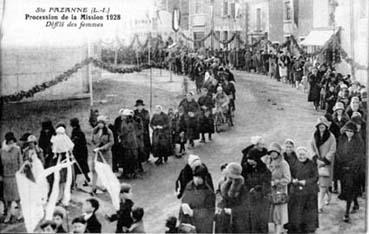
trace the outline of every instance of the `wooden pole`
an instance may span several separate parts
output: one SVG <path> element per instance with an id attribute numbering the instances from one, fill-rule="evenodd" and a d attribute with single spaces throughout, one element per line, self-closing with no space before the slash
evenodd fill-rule
<path id="1" fill-rule="evenodd" d="M 92 67 L 91 63 L 90 63 L 87 68 L 88 70 L 89 87 L 90 99 L 90 107 L 93 107 L 93 93 L 92 76 Z M 87 46 L 89 47 L 87 48 L 88 54 L 88 58 L 90 58 L 92 56 L 91 51 L 91 47 L 90 42 L 89 40 Z"/>
<path id="2" fill-rule="evenodd" d="M 367 147 L 366 152 L 366 211 L 365 228 L 367 234 L 369 231 L 369 198 L 368 194 L 369 188 L 369 143 L 367 142 L 366 143 Z M 367 95 L 369 92 L 369 5 L 367 2 L 367 82 L 366 86 L 367 90 Z M 367 140 L 368 142 L 369 126 L 369 110 L 367 110 L 367 126 L 366 124 L 367 130 L 366 128 L 367 133 L 366 135 L 367 137 L 366 142 Z M 368 102 L 368 97 L 367 99 L 367 104 Z"/>
<path id="3" fill-rule="evenodd" d="M 150 65 L 151 63 L 151 54 L 150 56 L 151 48 L 151 36 L 150 34 L 148 41 L 149 39 L 148 46 L 148 63 L 150 67 L 150 113 L 152 110 L 152 95 L 153 97 L 152 92 L 152 69 Z"/>

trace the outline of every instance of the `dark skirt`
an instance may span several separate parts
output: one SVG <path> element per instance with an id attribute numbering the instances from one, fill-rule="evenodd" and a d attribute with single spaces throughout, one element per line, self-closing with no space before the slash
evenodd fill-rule
<path id="1" fill-rule="evenodd" d="M 120 157 L 123 159 L 120 161 L 120 165 L 122 165 L 124 174 L 134 173 L 137 168 L 138 156 L 138 149 L 136 149 L 122 148 L 123 157 Z"/>
<path id="2" fill-rule="evenodd" d="M 341 171 L 342 176 L 341 177 L 341 194 L 337 197 L 342 200 L 351 201 L 359 196 L 361 192 L 360 183 L 360 173 L 356 173 L 352 170 L 345 170 Z"/>
<path id="3" fill-rule="evenodd" d="M 212 116 L 210 114 L 207 118 L 205 115 L 201 115 L 199 119 L 199 132 L 202 133 L 214 133 L 214 120 Z"/>
<path id="4" fill-rule="evenodd" d="M 82 147 L 84 148 L 79 148 L 73 150 L 73 154 L 78 164 L 78 165 L 76 164 L 74 165 L 74 169 L 76 174 L 85 174 L 89 172 L 88 159 L 88 152 L 87 147 Z M 80 166 L 82 173 L 79 168 Z M 78 166 L 79 164 L 79 167 Z"/>
<path id="5" fill-rule="evenodd" d="M 290 199 L 288 204 L 289 222 L 287 226 L 288 230 L 288 233 L 314 233 L 319 226 L 318 207 L 318 198 L 317 194 L 311 193 L 309 194 L 305 194 L 301 195 L 291 194 Z"/>
<path id="6" fill-rule="evenodd" d="M 186 122 L 186 138 L 189 140 L 198 140 L 200 138 L 198 128 L 198 121 L 196 117 L 192 118 L 189 118 Z"/>
<path id="7" fill-rule="evenodd" d="M 154 157 L 166 157 L 172 155 L 173 152 L 171 142 L 171 136 L 169 131 L 163 130 L 154 130 L 152 140 L 152 152 Z"/>

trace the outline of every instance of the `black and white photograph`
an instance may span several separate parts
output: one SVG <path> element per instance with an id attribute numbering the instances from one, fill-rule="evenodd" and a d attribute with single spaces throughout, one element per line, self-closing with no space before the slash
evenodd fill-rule
<path id="1" fill-rule="evenodd" d="M 0 233 L 244 233 L 303 234 L 369 233 L 369 147 L 367 135 L 369 131 L 368 93 L 369 73 L 369 0 L 0 0 Z"/>

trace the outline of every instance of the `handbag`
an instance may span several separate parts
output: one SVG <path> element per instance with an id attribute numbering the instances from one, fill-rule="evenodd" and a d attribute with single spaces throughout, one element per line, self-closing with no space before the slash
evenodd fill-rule
<path id="1" fill-rule="evenodd" d="M 281 189 L 277 187 L 276 188 L 272 188 L 272 191 L 270 195 L 269 194 L 269 199 L 272 204 L 276 205 L 280 205 L 288 203 L 289 199 L 289 198 L 288 194 Z"/>
<path id="2" fill-rule="evenodd" d="M 328 167 L 324 166 L 323 167 L 319 167 L 318 170 L 319 177 L 320 176 L 324 177 L 328 177 L 330 176 L 330 172 Z"/>

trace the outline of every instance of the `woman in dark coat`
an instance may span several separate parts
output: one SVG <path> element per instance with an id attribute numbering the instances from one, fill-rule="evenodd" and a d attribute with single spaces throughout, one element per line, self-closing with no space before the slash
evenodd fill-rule
<path id="1" fill-rule="evenodd" d="M 196 227 L 196 233 L 212 233 L 214 215 L 215 211 L 215 194 L 212 188 L 208 185 L 206 181 L 207 171 L 204 167 L 198 166 L 194 171 L 193 176 L 193 180 L 188 183 L 183 194 L 182 202 L 180 211 L 179 215 L 179 219 L 181 223 L 186 223 L 191 224 Z"/>
<path id="2" fill-rule="evenodd" d="M 191 146 L 194 147 L 194 140 L 195 140 L 199 139 L 198 124 L 198 116 L 200 112 L 200 108 L 198 104 L 194 99 L 193 97 L 194 93 L 190 92 L 186 95 L 186 98 L 182 100 L 180 104 L 179 103 L 179 108 L 183 108 L 185 114 L 185 118 L 187 130 L 186 132 L 187 134 L 187 139 L 188 139 Z"/>
<path id="3" fill-rule="evenodd" d="M 214 190 L 214 187 L 212 178 L 210 173 L 209 173 L 207 168 L 205 164 L 201 162 L 201 160 L 199 156 L 190 154 L 188 157 L 188 161 L 186 165 L 181 171 L 176 181 L 175 188 L 177 196 L 178 199 L 182 199 L 183 193 L 187 185 L 193 178 L 193 171 L 199 166 L 204 167 L 207 172 L 205 178 L 206 183 L 209 185 L 212 190 Z"/>
<path id="4" fill-rule="evenodd" d="M 152 137 L 152 146 L 153 156 L 159 159 L 154 164 L 159 165 L 163 163 L 163 159 L 164 157 L 164 162 L 167 162 L 168 158 L 172 153 L 171 142 L 170 137 L 169 120 L 168 115 L 163 112 L 162 108 L 160 105 L 156 106 L 155 113 L 152 118 L 151 121 L 150 125 L 153 130 Z"/>
<path id="5" fill-rule="evenodd" d="M 284 151 L 282 155 L 285 160 L 289 164 L 290 168 L 297 162 L 297 156 L 295 150 L 294 152 L 295 142 L 291 139 L 286 139 L 284 143 Z"/>
<path id="6" fill-rule="evenodd" d="M 241 174 L 242 168 L 240 164 L 232 162 L 228 164 L 224 171 L 225 179 L 219 185 L 220 188 L 221 200 L 218 204 L 219 209 L 216 215 L 216 233 L 268 233 L 269 203 L 268 201 L 263 195 L 262 189 L 248 186 Z"/>
<path id="7" fill-rule="evenodd" d="M 150 132 L 149 133 L 150 116 L 149 111 L 143 108 L 145 105 L 143 101 L 144 100 L 138 99 L 140 100 L 137 100 L 135 105 L 136 109 L 134 112 L 134 116 L 140 117 L 143 125 L 143 136 L 144 148 L 145 156 L 144 161 L 146 161 L 149 159 L 151 151 Z"/>
<path id="8" fill-rule="evenodd" d="M 343 219 L 345 222 L 349 222 L 350 218 L 349 216 L 352 202 L 354 202 L 353 212 L 355 212 L 359 209 L 359 205 L 357 199 L 360 193 L 360 174 L 364 172 L 365 166 L 365 154 L 364 143 L 361 138 L 358 134 L 356 124 L 350 121 L 351 122 L 346 123 L 342 130 L 343 134 L 340 138 L 337 151 L 337 161 L 341 174 L 341 185 L 342 189 L 341 193 L 338 198 L 346 201 L 346 208 L 345 215 Z"/>
<path id="9" fill-rule="evenodd" d="M 297 160 L 290 169 L 291 169 L 291 174 L 292 182 L 290 186 L 290 199 L 288 205 L 289 220 L 288 227 L 288 233 L 315 233 L 315 230 L 319 227 L 318 206 L 318 191 L 319 189 L 317 184 L 319 177 L 317 167 L 313 161 L 308 158 L 308 150 L 304 147 L 298 147 L 296 151 L 297 153 Z"/>
<path id="10" fill-rule="evenodd" d="M 317 110 L 319 106 L 320 96 L 320 80 L 317 73 L 317 69 L 315 68 L 313 68 L 311 73 L 308 78 L 309 85 L 310 87 L 308 96 L 308 100 L 309 102 L 313 102 L 314 104 L 315 109 Z"/>
<path id="11" fill-rule="evenodd" d="M 247 177 L 249 173 L 255 172 L 256 169 L 257 171 L 259 166 L 263 167 L 264 163 L 260 159 L 267 154 L 267 150 L 265 147 L 264 139 L 259 136 L 255 136 L 250 139 L 252 144 L 246 148 L 242 150 L 243 157 L 241 162 L 242 170 L 242 174 L 245 179 Z"/>
<path id="12" fill-rule="evenodd" d="M 122 120 L 119 128 L 118 134 L 120 142 L 122 149 L 123 155 L 121 163 L 123 166 L 123 173 L 122 177 L 128 178 L 136 176 L 136 172 L 138 159 L 138 151 L 139 145 L 138 143 L 136 129 L 137 131 L 136 122 L 133 117 L 133 111 L 127 109 L 122 112 Z"/>
<path id="13" fill-rule="evenodd" d="M 214 109 L 214 103 L 211 94 L 209 95 L 207 88 L 202 88 L 202 96 L 198 98 L 198 103 L 201 108 L 201 113 L 199 119 L 199 132 L 201 133 L 202 139 L 201 137 L 201 142 L 205 143 L 205 133 L 208 133 L 208 139 L 211 140 L 211 136 L 214 132 L 214 122 L 212 112 L 213 107 Z"/>
<path id="14" fill-rule="evenodd" d="M 50 120 L 46 120 L 41 123 L 42 130 L 41 128 L 41 130 L 38 144 L 41 149 L 43 150 L 45 161 L 45 168 L 50 167 L 52 163 L 52 156 L 53 156 L 52 152 L 51 141 L 50 141 L 52 136 L 55 135 L 55 130 Z M 51 176 L 47 177 L 50 178 L 50 177 Z"/>
<path id="15" fill-rule="evenodd" d="M 75 170 L 76 174 L 84 174 L 86 180 L 84 184 L 84 186 L 85 186 L 89 185 L 86 183 L 91 181 L 88 175 L 89 170 L 88 161 L 88 152 L 86 139 L 84 134 L 80 127 L 79 120 L 76 118 L 72 118 L 70 121 L 70 125 L 73 129 L 71 135 L 71 139 L 74 144 L 73 153 L 74 156 L 79 166 L 78 167 L 76 163 L 75 165 Z"/>

